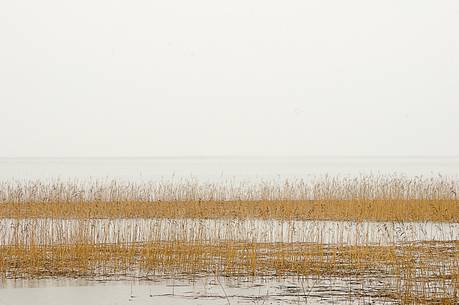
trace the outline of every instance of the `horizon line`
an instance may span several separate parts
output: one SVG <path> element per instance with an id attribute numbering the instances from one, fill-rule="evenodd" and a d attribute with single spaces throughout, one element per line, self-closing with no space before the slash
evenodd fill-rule
<path id="1" fill-rule="evenodd" d="M 459 155 L 174 155 L 170 156 L 166 155 L 148 156 L 150 155 L 128 156 L 100 156 L 94 155 L 96 156 L 0 156 L 0 159 L 218 159 L 222 158 L 233 159 L 241 158 L 252 159 L 259 158 L 263 159 L 290 158 L 306 158 L 317 159 L 322 158 L 327 159 L 332 158 L 355 159 L 428 159 L 443 158 L 448 159 L 459 158 Z"/>

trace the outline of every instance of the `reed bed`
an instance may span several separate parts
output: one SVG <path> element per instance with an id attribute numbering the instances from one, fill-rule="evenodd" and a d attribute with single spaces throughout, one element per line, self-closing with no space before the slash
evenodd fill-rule
<path id="1" fill-rule="evenodd" d="M 373 200 L 378 199 L 395 200 L 418 199 L 427 200 L 456 199 L 456 195 L 459 190 L 459 180 L 439 175 L 434 177 L 411 177 L 394 174 L 390 176 L 369 176 L 349 177 L 343 176 L 331 177 L 327 176 L 312 178 L 308 181 L 297 180 L 246 182 L 228 181 L 220 183 L 209 183 L 201 182 L 195 179 L 183 180 L 184 179 L 133 183 L 114 180 L 110 181 L 101 180 L 75 181 L 32 181 L 0 182 L 0 203 L 54 202 L 122 202 L 189 201 L 275 200 L 349 200 L 364 199 Z"/>
<path id="2" fill-rule="evenodd" d="M 152 276 L 193 277 L 214 275 L 234 278 L 243 277 L 293 277 L 317 280 L 337 280 L 344 284 L 336 289 L 351 300 L 363 295 L 400 304 L 459 304 L 459 201 L 455 194 L 459 191 L 459 181 L 441 176 L 430 178 L 394 176 L 325 177 L 307 182 L 301 180 L 276 182 L 207 184 L 192 180 L 163 182 L 133 183 L 115 181 L 63 182 L 47 182 L 33 181 L 0 183 L 0 278 L 86 277 L 91 278 L 137 278 L 148 279 Z"/>
<path id="3" fill-rule="evenodd" d="M 307 182 L 300 180 L 277 182 L 241 183 L 230 182 L 218 184 L 201 183 L 193 180 L 185 181 L 134 183 L 125 183 L 117 181 L 68 182 L 43 182 L 37 181 L 0 183 L 0 218 L 9 218 L 53 217 L 60 218 L 205 218 L 244 218 L 316 220 L 425 221 L 459 222 L 459 199 L 456 195 L 459 190 L 459 184 L 457 180 L 439 176 L 432 178 L 395 176 L 362 176 L 357 178 L 335 177 L 325 177 Z"/>
<path id="4" fill-rule="evenodd" d="M 386 245 L 418 241 L 450 241 L 459 240 L 459 223 L 379 222 L 315 221 L 267 220 L 251 219 L 116 219 L 71 219 L 36 218 L 32 219 L 0 219 L 0 245 L 46 245 L 84 243 L 110 244 L 119 243 L 125 244 L 164 241 L 210 242 L 229 241 L 240 241 L 262 243 L 309 243 L 355 245 Z"/>
<path id="5" fill-rule="evenodd" d="M 288 200 L 278 201 L 272 200 L 260 201 L 208 201 L 136 202 L 86 202 L 62 203 L 58 202 L 28 203 L 8 203 L 0 204 L 0 218 L 56 218 L 79 219 L 106 218 L 162 218 L 167 219 L 186 218 L 199 219 L 244 218 L 304 220 L 375 221 L 420 221 L 459 222 L 459 200 L 366 200 L 361 200 L 331 200 L 297 201 Z"/>
<path id="6" fill-rule="evenodd" d="M 459 246 L 458 242 L 436 243 L 416 243 L 386 246 L 347 246 L 339 245 L 267 243 L 241 243 L 228 241 L 219 243 L 168 241 L 139 244 L 120 244 L 100 245 L 87 243 L 64 245 L 38 246 L 38 245 L 0 247 L 0 275 L 9 278 L 40 278 L 49 276 L 80 277 L 125 277 L 146 278 L 159 275 L 195 277 L 205 275 L 214 275 L 236 277 L 250 276 L 257 277 L 281 277 L 290 276 L 329 279 L 337 278 L 347 283 L 349 290 L 358 283 L 372 283 L 360 288 L 369 296 L 382 297 L 388 300 L 395 300 L 403 304 L 457 304 L 459 284 Z"/>

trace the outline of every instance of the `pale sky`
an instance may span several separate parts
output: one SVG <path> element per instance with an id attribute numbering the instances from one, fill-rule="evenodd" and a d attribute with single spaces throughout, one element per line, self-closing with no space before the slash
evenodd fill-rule
<path id="1" fill-rule="evenodd" d="M 261 0 L 166 0 L 79 0 L 19 0 L 0 2 L 0 156 L 176 156 L 199 155 L 322 155 L 407 156 L 459 155 L 459 0 L 430 1 L 420 0 L 299 0 L 283 1 Z"/>

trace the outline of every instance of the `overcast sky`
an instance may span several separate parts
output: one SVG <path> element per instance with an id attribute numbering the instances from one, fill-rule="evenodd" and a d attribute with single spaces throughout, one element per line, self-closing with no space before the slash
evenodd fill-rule
<path id="1" fill-rule="evenodd" d="M 459 155 L 459 0 L 390 0 L 301 0 L 283 1 L 261 0 L 166 0 L 120 0 L 19 0 L 0 2 L 0 156 L 155 156 L 224 155 Z"/>

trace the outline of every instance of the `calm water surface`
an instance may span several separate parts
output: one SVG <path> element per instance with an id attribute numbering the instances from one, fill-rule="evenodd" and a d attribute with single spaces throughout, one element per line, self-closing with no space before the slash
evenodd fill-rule
<path id="1" fill-rule="evenodd" d="M 457 177 L 459 173 L 459 157 L 441 158 L 365 158 L 349 157 L 345 158 L 331 157 L 322 158 L 316 157 L 201 157 L 185 157 L 183 158 L 0 158 L 0 180 L 61 179 L 112 179 L 136 181 L 183 179 L 195 178 L 205 182 L 217 182 L 231 179 L 251 181 L 264 180 L 272 180 L 289 178 L 308 179 L 328 174 L 333 176 L 337 175 L 354 176 L 362 174 L 391 174 L 396 173 L 411 176 L 421 175 L 428 176 L 441 174 L 446 176 Z"/>

